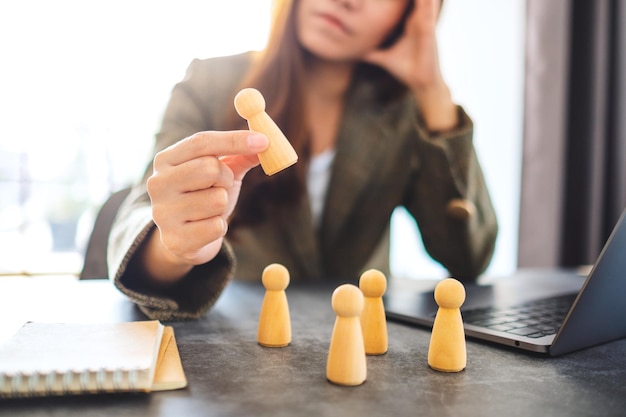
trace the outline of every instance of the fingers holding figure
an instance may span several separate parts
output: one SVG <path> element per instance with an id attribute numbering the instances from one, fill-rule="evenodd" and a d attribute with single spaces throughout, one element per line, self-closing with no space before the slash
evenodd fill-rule
<path id="1" fill-rule="evenodd" d="M 256 154 L 266 149 L 269 142 L 264 135 L 247 131 L 230 131 L 228 132 L 201 132 L 193 135 L 158 153 L 154 159 L 152 176 L 147 180 L 147 188 L 152 204 L 152 217 L 160 232 L 160 240 L 164 247 L 175 256 L 187 262 L 198 264 L 207 262 L 215 255 L 227 230 L 227 220 L 234 209 L 238 198 L 242 180 L 248 170 L 259 164 Z"/>

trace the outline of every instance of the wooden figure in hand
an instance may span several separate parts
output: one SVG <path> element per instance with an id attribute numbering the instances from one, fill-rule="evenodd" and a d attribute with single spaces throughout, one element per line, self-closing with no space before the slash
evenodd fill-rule
<path id="1" fill-rule="evenodd" d="M 382 298 L 386 290 L 387 282 L 385 275 L 381 272 L 375 269 L 370 269 L 362 274 L 359 281 L 359 286 L 364 296 L 364 307 L 360 317 L 366 355 L 381 355 L 387 352 L 388 348 L 388 339 L 385 310 Z"/>
<path id="2" fill-rule="evenodd" d="M 285 291 L 289 284 L 290 278 L 288 270 L 282 265 L 276 263 L 267 266 L 262 273 L 262 283 L 266 290 L 259 319 L 258 328 L 258 343 L 263 346 L 268 347 L 283 347 L 288 345 L 291 341 L 291 324 L 288 303 Z"/>
<path id="3" fill-rule="evenodd" d="M 235 109 L 239 115 L 248 121 L 249 129 L 266 135 L 269 141 L 269 145 L 267 149 L 258 155 L 262 168 L 267 175 L 272 175 L 296 163 L 299 158 L 290 143 L 280 129 L 265 111 L 265 101 L 263 96 L 258 90 L 251 88 L 245 88 L 238 93 L 234 100 Z"/>
<path id="4" fill-rule="evenodd" d="M 366 379 L 367 369 L 363 338 L 359 317 L 364 305 L 364 298 L 360 289 L 353 284 L 345 284 L 336 288 L 332 295 L 332 307 L 336 315 L 336 319 L 331 338 L 328 356 L 326 374 L 329 381 L 339 385 L 354 386 L 362 384 Z"/>
<path id="5" fill-rule="evenodd" d="M 428 354 L 428 363 L 431 368 L 444 372 L 458 372 L 466 368 L 466 344 L 462 318 L 460 308 L 465 300 L 465 288 L 458 280 L 451 278 L 440 281 L 435 288 L 434 295 L 435 300 L 439 307 L 435 319 L 432 330 Z"/>

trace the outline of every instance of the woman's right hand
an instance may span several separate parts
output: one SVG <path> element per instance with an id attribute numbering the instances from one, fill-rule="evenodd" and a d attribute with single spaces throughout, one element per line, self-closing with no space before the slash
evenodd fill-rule
<path id="1" fill-rule="evenodd" d="M 208 262 L 214 258 L 221 249 L 223 238 L 227 231 L 227 222 L 235 207 L 239 194 L 243 178 L 248 171 L 259 164 L 257 155 L 268 147 L 268 139 L 262 134 L 245 130 L 220 132 L 216 131 L 199 132 L 167 148 L 156 155 L 153 164 L 153 174 L 147 179 L 147 190 L 151 200 L 153 219 L 158 228 L 150 237 L 141 254 L 144 269 L 154 283 L 168 284 L 179 280 L 195 266 Z"/>

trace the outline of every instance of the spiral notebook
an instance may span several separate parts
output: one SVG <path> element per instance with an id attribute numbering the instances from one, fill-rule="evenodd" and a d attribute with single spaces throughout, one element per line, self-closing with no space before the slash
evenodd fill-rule
<path id="1" fill-rule="evenodd" d="M 10 339 L 0 347 L 0 397 L 46 396 L 122 392 L 145 392 L 183 388 L 187 384 L 172 328 L 157 321 L 139 321 L 137 322 L 88 324 L 78 323 L 54 323 L 28 322 Z"/>

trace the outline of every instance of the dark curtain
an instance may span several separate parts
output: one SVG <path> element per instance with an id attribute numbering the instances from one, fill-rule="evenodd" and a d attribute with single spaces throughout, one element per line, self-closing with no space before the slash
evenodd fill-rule
<path id="1" fill-rule="evenodd" d="M 593 263 L 626 205 L 626 27 L 626 8 L 621 0 L 528 0 L 527 17 L 526 85 L 524 127 L 524 144 L 520 222 L 519 266 L 575 266 Z"/>

